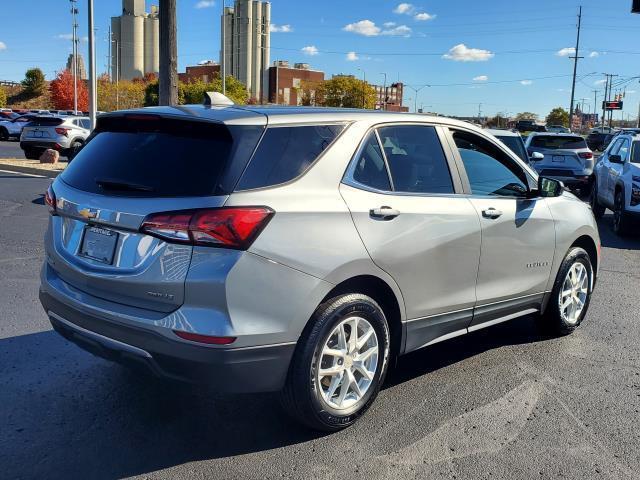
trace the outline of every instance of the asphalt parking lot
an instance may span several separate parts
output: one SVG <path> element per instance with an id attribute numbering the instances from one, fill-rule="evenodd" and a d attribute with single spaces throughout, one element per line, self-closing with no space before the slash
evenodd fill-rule
<path id="1" fill-rule="evenodd" d="M 539 336 L 530 317 L 499 325 L 405 356 L 368 414 L 356 426 L 334 435 L 322 435 L 304 430 L 284 416 L 274 395 L 221 397 L 212 389 L 164 383 L 143 377 L 85 353 L 53 332 L 37 300 L 38 272 L 43 258 L 42 241 L 47 215 L 41 196 L 50 180 L 0 172 L 0 461 L 0 477 L 5 478 L 270 478 L 386 478 L 529 479 L 533 478 L 610 479 L 640 478 L 640 307 L 640 238 L 620 239 L 611 232 L 611 214 L 600 221 L 603 263 L 587 319 L 575 334 L 553 340 Z"/>
<path id="2" fill-rule="evenodd" d="M 17 141 L 0 141 L 0 159 L 9 159 L 13 158 L 24 159 L 24 153 L 20 147 L 20 143 Z"/>

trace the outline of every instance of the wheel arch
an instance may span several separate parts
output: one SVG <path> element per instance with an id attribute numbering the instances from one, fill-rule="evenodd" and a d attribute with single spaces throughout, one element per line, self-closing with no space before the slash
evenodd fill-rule
<path id="1" fill-rule="evenodd" d="M 368 296 L 374 299 L 380 306 L 383 310 L 388 321 L 390 330 L 392 354 L 396 356 L 403 351 L 404 345 L 404 332 L 402 320 L 404 311 L 402 298 L 398 298 L 393 288 L 384 280 L 379 277 L 368 274 L 363 274 L 346 279 L 334 286 L 323 299 L 321 303 L 339 295 L 351 293 L 360 293 Z"/>
<path id="2" fill-rule="evenodd" d="M 588 254 L 591 260 L 593 267 L 594 273 L 598 272 L 599 260 L 599 255 L 598 248 L 595 241 L 588 235 L 582 235 L 575 240 L 572 244 L 570 248 L 579 247 L 584 249 Z M 594 275 L 594 286 L 595 284 L 595 277 L 598 275 Z"/>

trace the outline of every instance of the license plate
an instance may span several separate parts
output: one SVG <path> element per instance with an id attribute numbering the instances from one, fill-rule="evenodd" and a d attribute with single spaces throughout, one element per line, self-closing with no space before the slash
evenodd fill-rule
<path id="1" fill-rule="evenodd" d="M 565 157 L 563 156 L 552 156 L 552 161 L 558 163 L 564 163 L 565 161 Z"/>
<path id="2" fill-rule="evenodd" d="M 42 137 L 43 136 L 42 132 L 38 131 L 34 131 L 33 133 L 33 137 L 38 138 Z"/>
<path id="3" fill-rule="evenodd" d="M 95 226 L 85 227 L 84 235 L 79 254 L 82 256 L 107 264 L 112 264 L 118 237 L 118 233 L 111 230 Z"/>

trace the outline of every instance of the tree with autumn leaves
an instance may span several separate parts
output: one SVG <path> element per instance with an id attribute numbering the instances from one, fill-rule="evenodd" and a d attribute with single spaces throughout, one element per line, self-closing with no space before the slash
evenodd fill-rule
<path id="1" fill-rule="evenodd" d="M 72 110 L 74 107 L 74 79 L 72 73 L 68 70 L 63 70 L 57 75 L 56 79 L 50 82 L 50 97 L 55 109 L 62 110 Z M 78 110 L 84 111 L 88 110 L 88 90 L 85 81 L 78 79 L 77 84 L 77 91 L 78 97 L 77 104 Z"/>

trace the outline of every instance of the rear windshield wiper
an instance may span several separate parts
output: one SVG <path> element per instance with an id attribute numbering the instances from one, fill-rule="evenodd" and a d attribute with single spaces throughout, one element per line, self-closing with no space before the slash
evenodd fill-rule
<path id="1" fill-rule="evenodd" d="M 150 186 L 128 182 L 120 180 L 112 179 L 96 179 L 95 181 L 97 185 L 103 189 L 107 190 L 116 191 L 132 191 L 149 192 L 153 192 L 154 188 Z"/>

